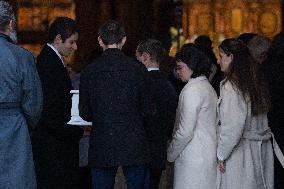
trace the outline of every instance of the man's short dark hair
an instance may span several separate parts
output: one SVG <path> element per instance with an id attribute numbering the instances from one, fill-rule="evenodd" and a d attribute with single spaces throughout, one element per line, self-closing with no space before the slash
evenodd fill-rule
<path id="1" fill-rule="evenodd" d="M 197 45 L 190 43 L 186 44 L 185 44 L 176 55 L 175 59 L 177 60 L 175 61 L 181 61 L 185 63 L 193 72 L 192 76 L 190 77 L 194 78 L 204 75 L 207 77 L 209 76 L 210 72 L 210 65 L 208 57 L 195 46 Z"/>
<path id="2" fill-rule="evenodd" d="M 48 35 L 48 43 L 53 43 L 57 35 L 60 34 L 63 42 L 65 42 L 65 40 L 75 33 L 79 31 L 78 30 L 75 20 L 72 19 L 67 17 L 57 17 L 54 22 L 50 25 Z"/>
<path id="3" fill-rule="evenodd" d="M 151 61 L 156 61 L 158 63 L 162 62 L 162 61 L 166 54 L 166 52 L 161 42 L 155 39 L 148 39 L 143 41 L 138 45 L 137 50 L 138 53 L 141 54 L 144 52 L 149 54 L 150 56 Z"/>
<path id="4" fill-rule="evenodd" d="M 106 22 L 100 27 L 98 32 L 99 36 L 104 44 L 107 45 L 118 44 L 122 41 L 123 37 L 125 37 L 126 36 L 124 28 L 116 21 L 112 20 L 110 20 Z"/>

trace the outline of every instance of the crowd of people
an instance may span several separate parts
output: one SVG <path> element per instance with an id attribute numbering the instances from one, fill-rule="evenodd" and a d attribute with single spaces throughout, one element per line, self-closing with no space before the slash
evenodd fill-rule
<path id="1" fill-rule="evenodd" d="M 117 170 L 121 166 L 128 189 L 158 189 L 162 173 L 168 162 L 174 162 L 173 189 L 279 189 L 284 187 L 284 157 L 280 150 L 284 148 L 284 87 L 283 83 L 284 45 L 284 32 L 279 33 L 272 40 L 258 34 L 246 33 L 236 38 L 225 39 L 218 47 L 219 56 L 217 59 L 212 49 L 212 40 L 207 36 L 201 35 L 192 43 L 185 44 L 175 55 L 173 69 L 169 76 L 165 76 L 161 68 L 165 62 L 171 59 L 160 41 L 153 39 L 145 39 L 138 44 L 135 55 L 129 57 L 124 54 L 122 49 L 127 40 L 126 32 L 120 23 L 110 20 L 101 25 L 98 32 L 98 42 L 103 51 L 91 57 L 89 63 L 76 78 L 76 84 L 72 85 L 68 69 L 63 59 L 76 50 L 79 33 L 75 20 L 65 17 L 58 17 L 49 27 L 47 42 L 35 60 L 31 53 L 17 45 L 16 20 L 11 6 L 6 1 L 0 1 L 0 182 L 0 189 L 36 189 L 77 189 L 81 188 L 110 189 L 114 188 Z M 79 113 L 84 120 L 92 122 L 92 126 L 67 125 L 71 115 L 71 88 L 80 88 Z M 79 168 L 79 140 L 89 136 L 88 163 L 87 167 Z"/>

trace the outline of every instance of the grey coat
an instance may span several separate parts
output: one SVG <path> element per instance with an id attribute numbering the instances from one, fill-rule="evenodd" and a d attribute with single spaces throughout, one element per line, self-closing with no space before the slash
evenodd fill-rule
<path id="1" fill-rule="evenodd" d="M 35 126 L 40 116 L 42 104 L 42 95 L 40 81 L 35 66 L 35 60 L 31 53 L 13 44 L 8 36 L 0 34 L 0 116 L 0 188 L 3 189 L 36 189 L 36 183 L 30 138 L 28 128 Z"/>
<path id="2" fill-rule="evenodd" d="M 271 132 L 268 126 L 267 118 L 266 114 L 255 116 L 252 115 L 250 101 L 244 99 L 240 93 L 240 91 L 228 81 L 226 82 L 221 82 L 220 91 L 220 97 L 218 103 L 218 109 L 220 124 L 218 128 L 219 135 L 218 139 L 217 156 L 219 160 L 225 160 L 225 164 L 226 168 L 225 173 L 220 173 L 218 170 L 217 187 L 219 189 L 274 189 L 273 176 L 273 153 L 271 141 Z"/>

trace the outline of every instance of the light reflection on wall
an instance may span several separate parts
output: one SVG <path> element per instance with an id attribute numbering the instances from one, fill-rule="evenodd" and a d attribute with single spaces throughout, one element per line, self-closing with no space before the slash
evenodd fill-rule
<path id="1" fill-rule="evenodd" d="M 236 37 L 242 33 L 249 32 L 257 33 L 271 38 L 279 32 L 281 31 L 281 0 L 268 0 L 264 1 L 254 0 L 183 0 L 183 12 L 182 29 L 183 35 L 187 40 L 192 42 L 199 35 L 208 35 L 213 40 L 215 48 L 224 38 L 232 37 Z"/>
<path id="2" fill-rule="evenodd" d="M 56 17 L 61 16 L 66 16 L 75 19 L 75 4 L 74 0 L 18 0 L 18 9 L 17 14 L 18 32 L 33 32 L 33 35 L 42 35 L 42 33 L 47 33 L 48 27 Z M 42 47 L 44 41 L 38 41 L 35 43 L 29 43 L 30 40 L 28 38 L 23 40 L 24 42 L 20 45 L 25 48 L 31 51 L 34 55 L 38 55 Z M 32 36 L 28 35 L 28 37 L 36 37 Z"/>

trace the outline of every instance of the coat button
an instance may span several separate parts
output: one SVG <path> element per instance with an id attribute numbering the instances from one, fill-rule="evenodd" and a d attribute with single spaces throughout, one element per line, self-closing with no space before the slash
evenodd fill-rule
<path id="1" fill-rule="evenodd" d="M 112 137 L 113 133 L 112 132 L 108 134 L 110 134 Z"/>

